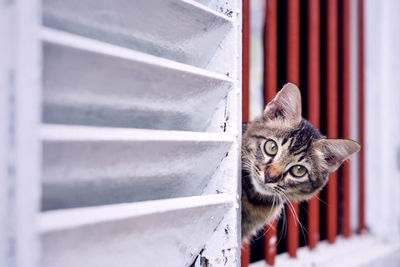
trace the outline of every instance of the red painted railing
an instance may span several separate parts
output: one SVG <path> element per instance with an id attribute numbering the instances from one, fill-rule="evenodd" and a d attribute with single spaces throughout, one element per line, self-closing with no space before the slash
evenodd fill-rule
<path id="1" fill-rule="evenodd" d="M 350 1 L 343 1 L 342 14 L 342 64 L 341 68 L 342 74 L 342 99 L 341 97 L 342 105 L 342 137 L 350 140 Z M 349 162 L 345 162 L 342 167 L 342 181 L 343 185 L 342 196 L 343 217 L 342 224 L 342 235 L 345 237 L 350 237 L 351 233 L 350 216 L 350 166 Z"/>
<path id="2" fill-rule="evenodd" d="M 287 17 L 288 17 L 287 36 L 287 81 L 299 85 L 300 79 L 300 0 L 288 0 Z M 287 250 L 291 258 L 292 257 L 296 257 L 296 252 L 299 245 L 299 225 L 297 221 L 297 215 L 299 214 L 299 210 L 298 203 L 292 202 L 290 206 L 287 210 L 287 222 L 288 226 L 287 237 Z"/>
<path id="3" fill-rule="evenodd" d="M 364 110 L 364 98 L 365 100 L 364 91 L 364 0 L 359 0 L 358 3 L 359 14 L 358 19 L 358 32 L 359 34 L 358 39 L 359 43 L 358 44 L 359 60 L 358 64 L 359 76 L 359 112 L 360 116 L 359 121 L 359 140 L 362 147 L 364 147 L 364 139 L 365 141 L 364 128 L 365 119 Z M 366 229 L 365 216 L 365 179 L 364 166 L 365 158 L 364 152 L 363 148 L 360 152 L 359 167 L 359 176 L 360 174 L 359 183 L 360 190 L 359 197 L 359 226 L 358 230 L 360 234 L 367 230 Z"/>
<path id="4" fill-rule="evenodd" d="M 274 98 L 278 88 L 277 81 L 277 47 L 278 43 L 277 26 L 277 0 L 267 0 L 266 3 L 265 32 L 265 37 L 264 44 L 265 42 L 264 59 L 264 75 L 265 79 L 264 86 L 264 103 L 265 105 Z M 265 229 L 266 233 L 264 245 L 264 259 L 268 264 L 273 265 L 275 261 L 275 256 L 277 252 L 276 244 L 277 238 L 277 224 L 275 220 L 270 226 L 267 225 Z"/>
<path id="5" fill-rule="evenodd" d="M 308 119 L 316 128 L 320 129 L 320 4 L 319 0 L 310 0 L 308 4 L 308 19 L 307 23 L 308 31 L 308 59 L 307 57 L 308 63 L 307 75 L 308 83 Z M 308 245 L 311 249 L 315 248 L 320 238 L 319 222 L 320 212 L 319 194 L 309 201 L 308 206 Z"/>
<path id="6" fill-rule="evenodd" d="M 243 12 L 242 23 L 243 30 L 242 31 L 242 122 L 249 122 L 249 116 L 250 108 L 249 110 L 250 78 L 250 0 L 242 0 L 242 8 Z M 250 262 L 250 245 L 247 243 L 243 244 L 241 254 L 241 266 L 247 266 Z"/>
<path id="7" fill-rule="evenodd" d="M 264 41 L 265 45 L 264 59 L 265 63 L 264 74 L 265 78 L 264 87 L 264 102 L 265 104 L 272 100 L 276 93 L 278 88 L 277 79 L 277 47 L 278 43 L 277 34 L 277 0 L 267 0 L 266 5 L 265 30 L 265 37 Z"/>
<path id="8" fill-rule="evenodd" d="M 327 2 L 327 119 L 327 134 L 328 138 L 338 138 L 338 2 L 335 0 L 331 0 Z M 327 188 L 327 239 L 329 243 L 334 243 L 337 235 L 338 209 L 338 173 L 334 172 L 330 176 Z"/>
<path id="9" fill-rule="evenodd" d="M 242 118 L 243 122 L 249 121 L 249 98 L 250 76 L 250 0 L 243 0 L 243 4 L 242 9 L 243 10 L 242 25 L 243 30 L 242 31 Z"/>
<path id="10" fill-rule="evenodd" d="M 350 28 L 351 24 L 350 1 L 344 0 L 332 0 L 323 2 L 319 0 L 308 0 L 306 5 L 307 9 L 307 18 L 301 18 L 302 13 L 300 4 L 304 4 L 299 0 L 287 0 L 283 3 L 276 0 L 266 0 L 264 67 L 264 96 L 265 104 L 272 100 L 278 90 L 278 77 L 280 77 L 279 83 L 283 82 L 278 60 L 278 38 L 281 46 L 281 29 L 285 30 L 286 64 L 285 76 L 287 82 L 300 83 L 300 67 L 306 66 L 306 88 L 307 106 L 307 112 L 308 120 L 318 128 L 322 127 L 321 122 L 326 120 L 326 131 L 329 138 L 350 138 L 350 63 Z M 331 175 L 326 192 L 326 214 L 322 214 L 326 219 L 326 238 L 329 243 L 334 243 L 339 231 L 338 226 L 341 219 L 341 232 L 344 237 L 350 237 L 352 232 L 350 221 L 351 216 L 350 193 L 350 163 L 344 163 L 340 178 L 336 172 Z M 364 61 L 364 13 L 364 0 L 358 0 L 358 50 L 359 88 L 360 92 L 359 101 L 359 141 L 363 146 L 364 138 L 364 73 L 363 69 Z M 250 14 L 249 1 L 243 0 L 243 120 L 248 121 L 249 81 L 249 70 Z M 320 203 L 319 194 L 308 202 L 307 227 L 308 233 L 306 242 L 309 248 L 313 249 L 317 246 L 320 239 Z M 274 265 L 277 252 L 277 221 L 265 228 L 264 259 L 268 264 Z M 299 246 L 299 226 L 295 217 L 287 210 L 287 225 L 286 250 L 291 257 L 296 257 L 296 252 Z M 364 155 L 362 150 L 360 156 L 359 175 L 359 222 L 358 231 L 363 233 L 366 229 L 365 221 L 364 186 Z M 306 19 L 307 34 L 306 39 L 307 63 L 300 62 L 300 44 L 300 31 L 301 19 Z M 248 266 L 250 259 L 250 247 L 245 244 L 242 256 L 242 266 Z M 279 16 L 286 13 L 278 8 L 287 8 L 287 19 L 284 26 L 278 24 L 283 21 Z M 324 42 L 320 32 L 326 33 L 326 48 L 320 48 Z M 341 188 L 342 192 L 339 198 L 338 178 L 342 179 Z M 298 216 L 299 208 L 296 203 L 292 203 Z M 321 7 L 327 8 L 323 12 L 327 16 L 322 16 Z M 326 107 L 321 107 L 321 101 L 326 102 Z M 338 213 L 340 203 L 343 213 Z M 326 93 L 320 90 L 326 86 Z M 326 69 L 326 74 L 320 71 Z M 323 50 L 327 54 L 320 54 Z M 323 61 L 327 65 L 320 65 Z M 320 80 L 323 76 L 327 80 Z M 326 24 L 326 28 L 320 27 Z M 321 117 L 324 113 L 327 117 Z"/>

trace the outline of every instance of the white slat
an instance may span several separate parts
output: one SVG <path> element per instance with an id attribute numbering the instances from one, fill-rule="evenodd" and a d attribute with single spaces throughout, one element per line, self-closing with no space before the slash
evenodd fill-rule
<path id="1" fill-rule="evenodd" d="M 234 206 L 232 197 L 221 194 L 215 195 L 152 201 L 129 204 L 123 204 L 92 208 L 85 208 L 46 212 L 39 217 L 39 224 L 44 255 L 40 267 L 72 267 L 84 267 L 91 266 L 102 267 L 117 266 L 121 267 L 128 266 L 189 266 L 194 260 L 204 244 L 213 233 L 213 231 L 221 221 L 226 211 Z"/>
<path id="2" fill-rule="evenodd" d="M 203 192 L 211 178 L 217 179 L 215 170 L 225 158 L 235 140 L 226 134 L 216 133 L 172 132 L 148 130 L 88 127 L 53 125 L 44 125 L 42 129 L 43 151 L 43 185 L 42 208 L 46 210 L 64 208 L 99 205 L 183 196 L 199 195 Z"/>
<path id="3" fill-rule="evenodd" d="M 50 29 L 44 28 L 41 35 L 44 42 L 44 67 L 43 71 L 44 93 L 44 122 L 56 123 L 163 129 L 202 131 L 209 129 L 211 119 L 219 102 L 226 96 L 233 85 L 233 80 L 225 75 L 217 74 L 187 65 L 164 59 L 78 36 Z M 214 128 L 223 129 L 225 118 L 221 115 L 218 121 L 213 121 Z"/>
<path id="4" fill-rule="evenodd" d="M 181 62 L 201 67 L 205 67 L 226 35 L 233 27 L 232 20 L 228 17 L 191 0 L 137 0 L 133 1 L 119 0 L 110 1 L 106 0 L 43 0 L 44 25 L 133 49 L 147 53 L 175 60 Z"/>
<path id="5" fill-rule="evenodd" d="M 21 0 L 19 1 L 0 1 L 0 267 L 35 267 L 39 256 L 38 241 L 36 233 L 36 216 L 39 209 L 40 189 L 40 142 L 37 134 L 40 120 L 41 90 L 41 53 L 40 40 L 36 33 L 40 23 L 40 0 Z"/>
<path id="6" fill-rule="evenodd" d="M 210 0 L 114 0 L 43 0 L 43 25 L 40 31 L 43 48 L 43 123 L 41 129 L 42 153 L 42 211 L 39 222 L 41 231 L 42 255 L 40 266 L 48 267 L 103 266 L 198 266 L 206 264 L 214 266 L 237 266 L 239 258 L 238 195 L 240 117 L 240 1 Z"/>

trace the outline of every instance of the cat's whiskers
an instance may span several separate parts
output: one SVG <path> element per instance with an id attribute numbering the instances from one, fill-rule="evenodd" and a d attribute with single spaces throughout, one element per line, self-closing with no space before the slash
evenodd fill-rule
<path id="1" fill-rule="evenodd" d="M 308 235 L 308 231 L 306 229 L 301 223 L 296 212 L 294 207 L 293 206 L 291 202 L 285 193 L 283 193 L 283 195 L 286 199 L 288 204 L 288 207 L 292 215 L 295 219 L 299 225 L 302 232 L 302 234 L 305 241 L 306 239 L 304 232 Z"/>
<path id="2" fill-rule="evenodd" d="M 319 195 L 315 195 L 314 197 L 327 206 L 327 202 L 324 201 L 317 196 Z"/>
<path id="3" fill-rule="evenodd" d="M 250 169 L 251 169 L 253 165 L 252 162 L 248 161 L 242 161 L 242 166 L 247 167 Z"/>
<path id="4" fill-rule="evenodd" d="M 283 210 L 283 232 L 281 236 L 282 237 L 286 236 L 287 234 L 287 219 L 286 215 L 287 217 L 285 210 Z M 278 242 L 279 244 L 279 241 Z"/>
<path id="5" fill-rule="evenodd" d="M 279 197 L 279 195 L 273 195 L 273 198 L 272 207 L 268 215 L 269 218 L 272 214 L 274 210 L 276 201 L 276 197 Z M 264 233 L 258 237 L 254 239 L 255 241 L 258 240 L 266 235 L 270 229 L 270 227 L 266 230 L 265 231 L 265 227 L 262 229 L 264 229 Z M 270 226 L 272 225 L 268 225 Z"/>
<path id="6" fill-rule="evenodd" d="M 280 231 L 279 233 L 279 237 L 277 243 L 277 244 L 286 236 L 287 232 L 287 228 L 286 223 L 287 219 L 286 218 L 286 213 L 284 212 L 282 212 L 283 220 L 283 231 Z M 280 202 L 283 203 L 285 202 L 283 198 L 282 200 L 282 194 L 275 191 L 278 194 L 273 196 L 275 197 L 273 198 L 278 197 Z M 266 234 L 271 227 L 271 224 L 270 227 L 265 233 Z"/>

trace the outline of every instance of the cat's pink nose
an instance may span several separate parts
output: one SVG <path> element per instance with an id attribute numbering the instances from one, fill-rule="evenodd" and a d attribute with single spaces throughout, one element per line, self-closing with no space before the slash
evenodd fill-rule
<path id="1" fill-rule="evenodd" d="M 265 183 L 274 183 L 278 181 L 280 177 L 280 175 L 274 175 L 276 176 L 272 175 L 272 173 L 270 171 L 266 170 L 265 173 Z"/>

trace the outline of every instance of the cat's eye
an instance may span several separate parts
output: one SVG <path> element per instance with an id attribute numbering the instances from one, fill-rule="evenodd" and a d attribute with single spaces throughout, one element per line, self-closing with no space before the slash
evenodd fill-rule
<path id="1" fill-rule="evenodd" d="M 276 155 L 278 151 L 278 147 L 276 142 L 270 139 L 270 140 L 267 141 L 264 145 L 264 150 L 266 154 L 270 156 L 274 156 Z"/>
<path id="2" fill-rule="evenodd" d="M 307 169 L 303 166 L 299 165 L 296 165 L 290 168 L 290 173 L 295 177 L 302 177 L 307 173 Z"/>

